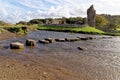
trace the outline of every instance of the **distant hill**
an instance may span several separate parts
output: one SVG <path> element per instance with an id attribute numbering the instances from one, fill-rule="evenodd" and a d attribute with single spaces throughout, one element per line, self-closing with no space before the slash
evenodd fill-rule
<path id="1" fill-rule="evenodd" d="M 12 23 L 8 23 L 3 21 L 0 21 L 0 26 L 3 26 L 1 27 L 6 26 L 12 26 L 13 24 Z"/>

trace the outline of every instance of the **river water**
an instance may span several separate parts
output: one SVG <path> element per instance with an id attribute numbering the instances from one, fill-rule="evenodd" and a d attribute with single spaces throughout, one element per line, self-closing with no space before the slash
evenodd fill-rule
<path id="1" fill-rule="evenodd" d="M 45 63 L 45 64 L 49 71 L 50 70 L 56 79 L 57 80 L 120 80 L 120 37 L 104 38 L 101 37 L 108 37 L 110 36 L 94 35 L 81 34 L 67 33 L 62 32 L 42 31 L 37 31 L 35 32 L 29 32 L 31 33 L 23 37 L 10 39 L 6 40 L 0 41 L 0 56 L 16 58 L 27 63 L 27 61 L 34 61 L 34 63 L 39 64 L 40 67 L 41 65 L 40 61 L 41 62 Z M 30 47 L 25 47 L 25 49 L 21 50 L 11 50 L 9 49 L 9 45 L 11 42 L 15 42 L 17 41 L 25 43 L 25 40 L 28 39 L 33 39 L 37 41 L 46 38 L 75 38 L 78 37 L 92 37 L 96 38 L 96 39 L 84 41 L 68 42 L 55 42 L 51 44 L 42 44 L 38 42 L 36 46 L 32 48 Z M 81 47 L 86 50 L 78 50 L 77 47 Z"/>

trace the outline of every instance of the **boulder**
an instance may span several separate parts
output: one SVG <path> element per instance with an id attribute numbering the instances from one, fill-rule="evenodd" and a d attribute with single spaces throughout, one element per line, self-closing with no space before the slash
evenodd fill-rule
<path id="1" fill-rule="evenodd" d="M 26 46 L 35 46 L 36 45 L 36 41 L 31 39 L 27 39 L 26 42 Z"/>
<path id="2" fill-rule="evenodd" d="M 40 43 L 46 44 L 51 43 L 49 41 L 45 40 L 39 40 Z"/>
<path id="3" fill-rule="evenodd" d="M 55 42 L 55 39 L 51 38 L 45 38 L 46 41 L 50 41 L 48 42 L 51 43 Z"/>
<path id="4" fill-rule="evenodd" d="M 13 49 L 23 49 L 24 48 L 24 44 L 19 42 L 14 42 L 10 44 L 10 48 Z"/>

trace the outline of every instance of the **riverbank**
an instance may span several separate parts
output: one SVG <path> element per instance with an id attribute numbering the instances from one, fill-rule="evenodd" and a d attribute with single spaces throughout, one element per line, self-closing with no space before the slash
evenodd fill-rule
<path id="1" fill-rule="evenodd" d="M 6 27 L 8 26 L 2 27 L 0 28 L 3 29 L 8 30 L 8 31 L 16 34 L 17 32 L 18 35 L 22 35 L 26 34 L 30 33 L 27 31 L 26 33 L 24 32 L 26 31 L 22 30 L 22 26 L 26 27 L 27 30 L 32 31 L 43 30 L 48 31 L 63 32 L 73 33 L 88 34 L 103 35 L 118 36 L 120 36 L 120 31 L 118 29 L 114 30 L 104 30 L 104 31 L 97 29 L 93 27 L 85 26 L 87 27 L 83 26 L 85 27 L 81 27 L 73 26 L 75 27 L 71 26 L 56 26 L 58 25 L 54 26 L 50 25 L 51 26 L 47 25 L 39 25 L 35 24 L 37 25 L 31 25 L 27 26 L 29 25 L 26 26 L 22 25 L 10 26 Z M 2 33 L 1 30 L 0 33 Z"/>
<path id="2" fill-rule="evenodd" d="M 51 31 L 62 32 L 68 32 L 75 33 L 86 34 L 90 34 L 103 35 L 117 36 L 120 36 L 120 32 L 117 30 L 113 30 L 113 32 L 106 31 L 108 32 L 100 30 L 93 27 L 85 26 L 87 27 L 79 27 L 75 26 L 77 27 L 65 26 L 51 26 L 53 25 L 47 26 L 34 25 L 30 26 L 34 29 L 35 28 L 41 30 Z"/>
<path id="3" fill-rule="evenodd" d="M 14 33 L 10 32 L 6 30 L 2 31 L 4 32 L 1 32 L 0 36 L 0 40 L 5 40 L 10 39 L 18 37 L 16 36 L 19 36 Z"/>
<path id="4" fill-rule="evenodd" d="M 104 34 L 105 32 L 92 27 L 87 26 L 85 27 L 71 27 L 65 26 L 67 27 L 63 26 L 65 27 L 61 26 L 38 26 L 37 28 L 40 30 L 45 30 L 52 31 L 65 32 L 69 32 L 78 33 L 91 34 Z"/>

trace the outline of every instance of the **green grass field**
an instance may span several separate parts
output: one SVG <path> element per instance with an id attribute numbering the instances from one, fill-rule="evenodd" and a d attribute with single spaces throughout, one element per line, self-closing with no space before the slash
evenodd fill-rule
<path id="1" fill-rule="evenodd" d="M 89 26 L 85 27 L 64 27 L 50 26 L 39 26 L 38 29 L 42 30 L 46 30 L 57 31 L 70 32 L 80 33 L 91 34 L 103 34 L 106 33 L 102 31 L 92 27 L 87 27 Z"/>

